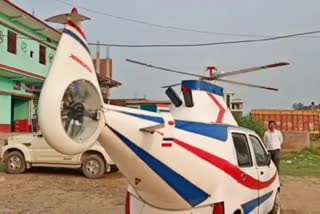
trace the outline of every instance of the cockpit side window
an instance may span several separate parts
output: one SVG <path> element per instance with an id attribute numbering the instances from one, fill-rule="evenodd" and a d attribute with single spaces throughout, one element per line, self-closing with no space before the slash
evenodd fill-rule
<path id="1" fill-rule="evenodd" d="M 268 156 L 259 139 L 256 137 L 252 135 L 250 135 L 250 138 L 255 155 L 256 159 L 256 162 L 258 166 L 267 166 L 268 164 Z"/>
<path id="2" fill-rule="evenodd" d="M 233 140 L 235 149 L 236 151 L 237 159 L 239 167 L 249 167 L 253 166 L 252 161 L 252 159 L 248 142 L 247 138 L 245 134 L 237 133 L 232 133 Z"/>

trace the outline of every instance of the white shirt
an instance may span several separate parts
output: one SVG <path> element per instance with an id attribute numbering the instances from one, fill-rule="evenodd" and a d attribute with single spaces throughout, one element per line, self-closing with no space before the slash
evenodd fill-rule
<path id="1" fill-rule="evenodd" d="M 272 150 L 281 149 L 281 145 L 283 142 L 283 138 L 281 132 L 275 129 L 274 130 L 273 132 L 269 130 L 264 133 L 263 141 L 267 148 L 267 150 Z"/>

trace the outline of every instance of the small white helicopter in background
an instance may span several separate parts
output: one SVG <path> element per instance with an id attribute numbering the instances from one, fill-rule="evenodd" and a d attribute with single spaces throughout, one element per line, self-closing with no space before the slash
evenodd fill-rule
<path id="1" fill-rule="evenodd" d="M 198 77 L 202 80 L 186 80 L 181 83 L 182 94 L 180 97 L 169 85 L 165 91 L 172 102 L 171 106 L 158 105 L 159 112 L 152 112 L 104 104 L 83 29 L 80 22 L 89 19 L 73 9 L 71 13 L 56 16 L 47 20 L 65 25 L 51 69 L 43 87 L 39 103 L 39 124 L 44 137 L 53 148 L 64 154 L 76 154 L 88 149 L 98 139 L 126 178 L 129 184 L 126 202 L 126 214 L 186 214 L 273 213 L 280 213 L 280 187 L 278 173 L 259 137 L 252 131 L 239 127 L 223 99 L 223 88 L 208 82 L 214 80 L 273 90 L 273 88 L 219 79 L 223 77 L 268 68 L 286 65 L 288 63 L 280 63 L 237 71 L 232 73 L 216 74 L 209 77 L 158 67 L 132 60 L 128 61 L 155 68 Z"/>

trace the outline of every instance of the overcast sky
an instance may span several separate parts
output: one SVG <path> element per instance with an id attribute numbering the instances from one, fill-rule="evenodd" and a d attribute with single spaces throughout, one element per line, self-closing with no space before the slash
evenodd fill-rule
<path id="1" fill-rule="evenodd" d="M 111 48 L 110 53 L 114 66 L 114 78 L 124 84 L 120 87 L 112 90 L 112 98 L 136 98 L 145 96 L 149 99 L 166 99 L 164 92 L 160 87 L 167 84 L 176 83 L 183 79 L 190 79 L 190 77 L 150 69 L 126 62 L 126 58 L 134 59 L 161 66 L 204 75 L 206 66 L 212 65 L 225 72 L 237 69 L 283 61 L 291 62 L 290 66 L 231 77 L 229 79 L 270 86 L 279 88 L 279 92 L 268 91 L 224 84 L 225 90 L 236 92 L 236 96 L 243 99 L 246 111 L 259 108 L 277 108 L 286 109 L 291 108 L 292 104 L 299 101 L 308 104 L 314 101 L 317 105 L 320 101 L 319 85 L 320 75 L 320 38 L 293 38 L 289 39 L 259 43 L 238 44 L 218 46 L 183 48 Z M 200 30 L 239 34 L 270 35 L 281 35 L 309 31 L 320 30 L 320 0 L 301 1 L 295 0 L 241 0 L 129 0 L 106 1 L 90 0 L 64 0 L 75 5 L 119 16 L 160 24 Z M 93 19 L 83 24 L 89 42 L 94 42 L 122 44 L 170 44 L 214 42 L 245 39 L 244 37 L 212 35 L 159 28 L 130 22 L 101 15 L 79 9 L 79 12 Z M 14 0 L 16 4 L 30 12 L 34 11 L 38 18 L 45 19 L 51 16 L 71 11 L 71 7 L 55 0 Z M 106 52 L 103 47 L 102 56 Z"/>

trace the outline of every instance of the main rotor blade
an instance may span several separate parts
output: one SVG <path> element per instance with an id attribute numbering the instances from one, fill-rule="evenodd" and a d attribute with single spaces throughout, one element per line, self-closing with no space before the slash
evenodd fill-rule
<path id="1" fill-rule="evenodd" d="M 285 62 L 281 62 L 277 63 L 267 65 L 261 66 L 260 66 L 244 69 L 239 70 L 235 71 L 227 72 L 229 73 L 218 74 L 213 77 L 213 79 L 215 79 L 223 77 L 235 75 L 251 72 L 265 69 L 289 65 L 289 63 Z"/>
<path id="2" fill-rule="evenodd" d="M 150 67 L 153 68 L 162 70 L 170 72 L 182 74 L 191 76 L 203 78 L 208 79 L 208 77 L 201 75 L 185 72 L 169 69 L 161 67 L 150 65 L 152 64 L 148 64 L 141 62 L 129 59 L 126 59 L 126 61 L 137 64 L 144 66 Z"/>
<path id="3" fill-rule="evenodd" d="M 219 81 L 228 83 L 240 85 L 245 86 L 257 88 L 269 90 L 278 91 L 278 89 L 270 87 L 269 87 L 258 85 L 251 84 L 234 81 L 221 79 L 216 79 L 216 81 Z"/>
<path id="4" fill-rule="evenodd" d="M 76 120 L 73 120 L 71 124 L 70 132 L 69 136 L 74 137 L 75 136 L 75 132 Z"/>
<path id="5" fill-rule="evenodd" d="M 181 85 L 181 83 L 178 83 L 174 84 L 163 86 L 160 88 L 166 88 L 173 87 Z"/>

